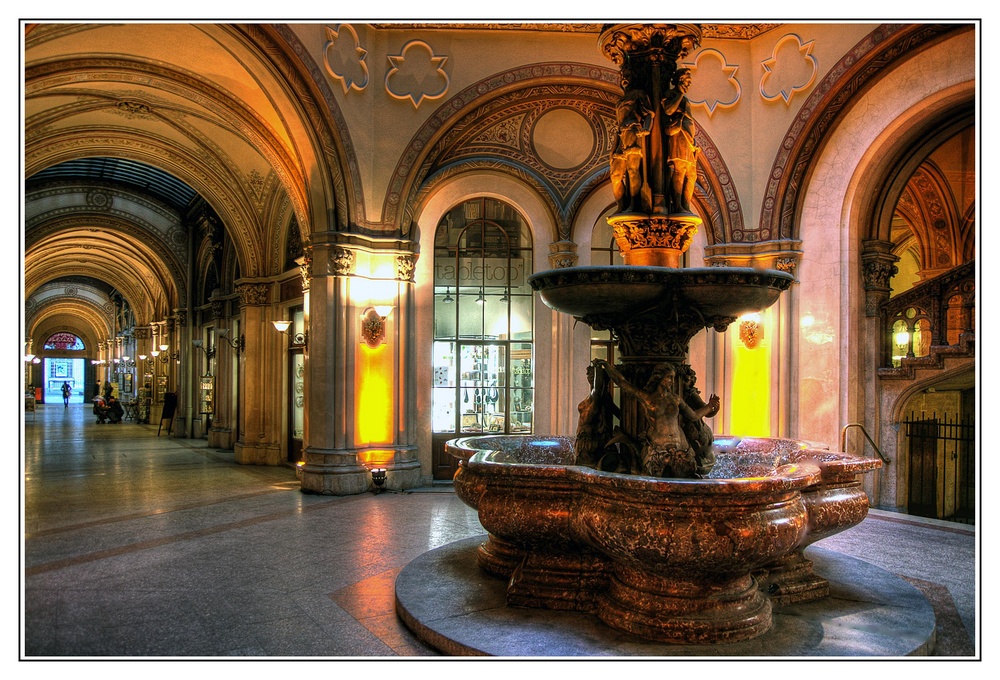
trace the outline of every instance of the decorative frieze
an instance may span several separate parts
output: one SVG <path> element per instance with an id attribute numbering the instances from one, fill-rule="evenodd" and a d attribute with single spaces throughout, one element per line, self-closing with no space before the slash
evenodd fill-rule
<path id="1" fill-rule="evenodd" d="M 265 283 L 241 283 L 236 286 L 236 292 L 238 293 L 241 307 L 250 306 L 258 306 L 268 304 L 269 292 L 269 285 Z"/>

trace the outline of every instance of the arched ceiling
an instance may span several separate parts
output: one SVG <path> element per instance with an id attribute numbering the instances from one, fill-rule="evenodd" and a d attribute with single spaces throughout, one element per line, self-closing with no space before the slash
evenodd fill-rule
<path id="1" fill-rule="evenodd" d="M 188 240 L 176 232 L 147 235 L 138 206 L 144 199 L 154 212 L 173 212 L 183 228 L 186 210 L 201 199 L 218 215 L 232 241 L 243 276 L 266 276 L 276 273 L 265 249 L 278 240 L 275 234 L 292 210 L 301 224 L 311 225 L 309 200 L 324 202 L 329 182 L 317 154 L 316 136 L 301 109 L 300 94 L 292 85 L 277 50 L 266 44 L 261 31 L 223 24 L 121 22 L 101 24 L 25 24 L 24 79 L 24 145 L 25 193 L 75 185 L 106 188 L 105 205 L 46 206 L 42 219 L 26 218 L 24 276 L 26 298 L 46 283 L 81 280 L 112 287 L 127 299 L 138 317 L 148 320 L 185 303 L 187 267 L 172 249 Z M 124 213 L 113 203 L 122 192 L 138 197 Z M 56 307 L 35 320 L 63 318 L 59 301 L 49 300 Z"/>

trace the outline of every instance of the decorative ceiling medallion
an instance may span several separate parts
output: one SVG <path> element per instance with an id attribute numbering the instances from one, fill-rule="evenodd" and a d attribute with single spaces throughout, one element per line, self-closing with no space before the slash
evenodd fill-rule
<path id="1" fill-rule="evenodd" d="M 710 47 L 699 52 L 693 61 L 682 64 L 697 73 L 697 78 L 692 78 L 693 84 L 687 95 L 691 105 L 705 108 L 710 118 L 717 108 L 730 108 L 737 104 L 741 96 L 741 86 L 735 76 L 739 67 L 728 63 L 725 56 L 718 50 Z"/>
<path id="2" fill-rule="evenodd" d="M 89 207 L 95 210 L 106 211 L 110 210 L 112 203 L 112 195 L 108 192 L 101 189 L 93 189 L 87 192 L 86 198 L 86 202 Z"/>
<path id="3" fill-rule="evenodd" d="M 587 119 L 574 109 L 566 108 L 552 108 L 540 115 L 534 122 L 531 133 L 531 143 L 535 154 L 541 162 L 554 169 L 561 170 L 568 170 L 582 166 L 591 158 L 596 148 L 597 141 L 593 129 Z"/>
<path id="4" fill-rule="evenodd" d="M 369 75 L 366 59 L 367 51 L 360 46 L 358 36 L 353 27 L 347 24 L 338 24 L 333 27 L 325 27 L 327 39 L 324 49 L 324 62 L 327 72 L 340 82 L 345 94 L 352 89 L 361 91 L 368 85 Z"/>
<path id="5" fill-rule="evenodd" d="M 795 93 L 807 90 L 815 81 L 818 71 L 818 63 L 812 52 L 815 41 L 803 43 L 796 34 L 789 34 L 776 41 L 771 57 L 761 62 L 764 72 L 760 82 L 760 94 L 767 101 L 777 101 L 780 97 L 787 105 Z"/>
<path id="6" fill-rule="evenodd" d="M 423 100 L 435 100 L 444 96 L 448 91 L 450 80 L 443 67 L 449 57 L 435 55 L 429 44 L 421 40 L 413 40 L 405 44 L 398 55 L 391 55 L 387 57 L 391 66 L 385 77 L 385 87 L 388 94 L 396 99 L 405 100 L 409 99 L 417 109 Z"/>

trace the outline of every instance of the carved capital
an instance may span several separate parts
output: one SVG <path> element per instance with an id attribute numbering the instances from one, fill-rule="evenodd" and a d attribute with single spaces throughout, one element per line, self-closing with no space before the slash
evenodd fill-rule
<path id="1" fill-rule="evenodd" d="M 792 257 L 780 257 L 775 260 L 774 266 L 777 270 L 794 275 L 798 263 L 796 258 Z"/>
<path id="2" fill-rule="evenodd" d="M 396 256 L 396 276 L 397 280 L 411 282 L 414 280 L 415 267 L 417 258 L 417 254 L 405 254 Z"/>
<path id="3" fill-rule="evenodd" d="M 311 250 L 304 255 L 295 260 L 299 267 L 300 274 L 303 293 L 309 292 L 310 284 L 312 276 L 312 261 Z"/>
<path id="4" fill-rule="evenodd" d="M 151 330 L 147 327 L 143 326 L 141 327 L 137 327 L 133 330 L 134 336 L 137 340 L 148 340 L 151 336 Z"/>
<path id="5" fill-rule="evenodd" d="M 608 219 L 613 228 L 616 242 L 626 264 L 679 267 L 681 255 L 688 250 L 702 220 L 696 216 L 681 218 L 616 215 Z"/>
<path id="6" fill-rule="evenodd" d="M 564 240 L 549 244 L 549 248 L 550 252 L 548 256 L 550 264 L 553 269 L 572 267 L 577 264 L 579 257 L 576 251 L 578 246 L 575 242 Z"/>
<path id="7" fill-rule="evenodd" d="M 348 276 L 353 273 L 355 264 L 355 255 L 353 251 L 345 248 L 334 246 L 330 251 L 329 259 L 330 271 L 333 275 L 340 276 Z"/>
<path id="8" fill-rule="evenodd" d="M 256 306 L 268 304 L 269 285 L 264 283 L 243 283 L 236 286 L 236 291 L 239 295 L 241 307 L 248 306 Z"/>
<path id="9" fill-rule="evenodd" d="M 864 245 L 867 249 L 861 256 L 861 271 L 864 283 L 865 297 L 865 312 L 868 317 L 878 316 L 881 304 L 890 298 L 891 288 L 889 284 L 892 277 L 898 272 L 898 268 L 895 264 L 900 259 L 886 250 L 882 242 L 868 241 Z"/>

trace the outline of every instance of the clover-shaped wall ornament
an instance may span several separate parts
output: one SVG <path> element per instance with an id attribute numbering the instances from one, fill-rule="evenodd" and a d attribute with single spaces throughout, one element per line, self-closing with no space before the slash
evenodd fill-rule
<path id="1" fill-rule="evenodd" d="M 362 90 L 368 85 L 369 75 L 366 59 L 367 51 L 360 46 L 358 35 L 354 29 L 349 24 L 338 24 L 332 27 L 326 27 L 327 42 L 324 46 L 324 63 L 328 73 L 341 82 L 345 95 L 350 89 Z"/>
<path id="2" fill-rule="evenodd" d="M 416 109 L 424 99 L 435 100 L 444 96 L 448 90 L 451 81 L 443 68 L 448 56 L 437 56 L 429 44 L 421 40 L 413 40 L 405 44 L 399 54 L 387 56 L 391 67 L 385 78 L 385 87 L 388 94 L 397 99 L 404 100 L 409 99 Z"/>
<path id="3" fill-rule="evenodd" d="M 767 101 L 776 101 L 782 98 L 787 105 L 795 93 L 805 91 L 815 82 L 818 71 L 818 62 L 812 54 L 815 41 L 803 43 L 796 34 L 787 34 L 776 42 L 771 57 L 761 62 L 764 72 L 760 82 L 760 94 Z"/>
<path id="4" fill-rule="evenodd" d="M 694 84 L 687 94 L 691 105 L 705 107 L 710 118 L 717 108 L 724 109 L 734 107 L 741 98 L 741 86 L 735 75 L 740 67 L 728 63 L 724 54 L 715 48 L 707 48 L 698 52 L 693 62 L 686 62 L 682 64 L 698 74 L 693 80 Z"/>

